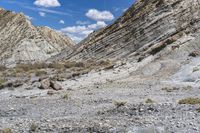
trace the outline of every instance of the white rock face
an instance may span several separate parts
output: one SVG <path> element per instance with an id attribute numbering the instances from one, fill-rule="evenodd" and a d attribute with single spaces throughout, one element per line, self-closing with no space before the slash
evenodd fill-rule
<path id="1" fill-rule="evenodd" d="M 36 27 L 32 25 L 30 21 L 26 19 L 26 17 L 22 14 L 18 14 L 10 12 L 12 11 L 7 11 L 1 8 L 0 11 L 0 64 L 3 64 L 9 66 L 9 65 L 13 65 L 17 63 L 31 62 L 38 61 L 43 61 L 59 53 L 64 49 L 68 49 L 69 51 L 74 49 L 74 43 L 69 37 L 62 35 L 59 33 L 47 27 Z"/>

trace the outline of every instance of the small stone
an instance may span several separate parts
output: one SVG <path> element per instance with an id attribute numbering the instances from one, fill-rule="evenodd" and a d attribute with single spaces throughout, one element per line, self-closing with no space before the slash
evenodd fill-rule
<path id="1" fill-rule="evenodd" d="M 60 87 L 62 86 L 57 83 L 52 81 L 50 81 L 50 87 L 55 90 L 58 91 L 58 90 L 62 90 L 64 88 Z"/>
<path id="2" fill-rule="evenodd" d="M 43 89 L 50 89 L 50 86 L 51 84 L 49 79 L 45 79 L 41 81 L 41 86 L 38 88 Z"/>
<path id="3" fill-rule="evenodd" d="M 52 96 L 53 94 L 54 96 L 54 91 L 50 90 L 47 92 L 47 94 Z"/>

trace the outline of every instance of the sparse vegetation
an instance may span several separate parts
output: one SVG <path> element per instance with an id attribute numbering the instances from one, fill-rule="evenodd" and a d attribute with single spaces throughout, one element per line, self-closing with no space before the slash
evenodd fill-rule
<path id="1" fill-rule="evenodd" d="M 4 71 L 8 68 L 6 66 L 2 65 L 0 65 L 0 71 Z"/>
<path id="2" fill-rule="evenodd" d="M 191 90 L 193 87 L 189 85 L 185 87 L 182 88 L 185 90 Z"/>
<path id="3" fill-rule="evenodd" d="M 166 87 L 162 88 L 162 90 L 168 92 L 172 92 L 173 90 L 173 89 L 169 87 Z"/>
<path id="4" fill-rule="evenodd" d="M 109 83 L 113 83 L 114 81 L 110 79 L 106 79 L 107 82 Z"/>
<path id="5" fill-rule="evenodd" d="M 30 131 L 32 132 L 36 132 L 36 131 L 38 127 L 35 123 L 32 123 L 30 127 Z"/>
<path id="6" fill-rule="evenodd" d="M 147 104 L 151 104 L 155 102 L 151 99 L 148 99 L 144 102 Z"/>
<path id="7" fill-rule="evenodd" d="M 66 100 L 70 99 L 69 98 L 69 93 L 67 91 L 63 96 L 62 98 Z"/>
<path id="8" fill-rule="evenodd" d="M 114 105 L 118 108 L 126 105 L 128 103 L 125 101 L 114 101 Z"/>
<path id="9" fill-rule="evenodd" d="M 0 86 L 4 84 L 5 83 L 5 79 L 0 78 Z"/>
<path id="10" fill-rule="evenodd" d="M 198 67 L 194 67 L 193 69 L 193 73 L 200 70 Z"/>
<path id="11" fill-rule="evenodd" d="M 1 132 L 4 133 L 12 133 L 12 130 L 9 128 L 4 128 L 4 130 L 3 128 Z"/>
<path id="12" fill-rule="evenodd" d="M 200 98 L 184 98 L 186 99 L 179 100 L 178 103 L 181 104 L 189 104 L 193 105 L 200 104 Z"/>
<path id="13" fill-rule="evenodd" d="M 92 70 L 94 70 L 98 71 L 104 69 L 111 69 L 114 65 L 111 61 L 107 60 L 96 61 L 94 60 L 90 60 L 88 61 L 81 62 L 69 61 L 62 61 L 47 63 L 43 62 L 43 63 L 38 62 L 34 63 L 18 64 L 15 67 L 11 68 L 6 68 L 5 66 L 1 66 L 0 64 L 0 87 L 1 89 L 4 88 L 3 84 L 8 80 L 13 77 L 16 78 L 21 79 L 25 78 L 27 81 L 34 77 L 34 76 L 43 78 L 48 76 L 51 75 L 51 79 L 57 81 L 65 81 L 63 80 L 74 78 L 88 73 Z M 26 82 L 23 79 L 22 83 Z"/>
<path id="14" fill-rule="evenodd" d="M 199 107 L 195 110 L 198 112 L 200 112 L 200 107 Z"/>
<path id="15" fill-rule="evenodd" d="M 162 90 L 168 92 L 172 92 L 176 90 L 180 90 L 179 89 L 178 87 L 165 87 L 163 88 L 162 89 Z"/>
<path id="16" fill-rule="evenodd" d="M 35 70 L 35 75 L 38 76 L 47 75 L 47 72 L 43 70 L 37 70 L 36 72 Z"/>

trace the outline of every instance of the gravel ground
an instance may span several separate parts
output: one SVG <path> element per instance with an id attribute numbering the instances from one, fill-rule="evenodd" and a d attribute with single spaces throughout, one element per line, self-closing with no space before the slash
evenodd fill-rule
<path id="1" fill-rule="evenodd" d="M 38 90 L 40 89 L 27 90 L 23 87 L 12 90 L 6 89 L 0 90 L 0 128 L 2 131 L 8 128 L 17 133 L 38 132 L 43 133 L 84 132 L 107 132 L 150 133 L 170 133 L 174 132 L 179 133 L 200 133 L 200 116 L 198 111 L 196 109 L 200 106 L 196 105 L 182 105 L 178 104 L 179 100 L 190 97 L 200 98 L 200 90 L 198 84 L 178 82 L 175 83 L 174 80 L 170 80 L 170 75 L 174 75 L 180 68 L 180 64 L 171 60 L 168 61 L 161 61 L 150 64 L 146 66 L 142 67 L 136 71 L 134 64 L 128 64 L 113 70 L 98 72 L 92 72 L 76 79 L 60 82 L 65 89 L 61 91 L 55 91 L 54 95 L 47 95 L 48 90 Z M 147 73 L 151 70 L 151 74 Z"/>

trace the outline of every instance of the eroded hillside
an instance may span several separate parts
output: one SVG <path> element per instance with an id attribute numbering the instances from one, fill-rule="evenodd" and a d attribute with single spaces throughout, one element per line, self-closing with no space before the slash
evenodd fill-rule
<path id="1" fill-rule="evenodd" d="M 29 64 L 19 64 L 13 68 L 0 67 L 0 131 L 5 132 L 31 132 L 52 133 L 79 132 L 83 133 L 87 132 L 114 133 L 185 133 L 199 133 L 200 129 L 199 125 L 200 121 L 200 39 L 199 25 L 200 15 L 200 0 L 138 0 L 133 6 L 111 25 L 92 34 L 78 45 L 78 49 L 72 50 L 65 49 L 57 55 L 52 57 L 48 62 Z M 58 43 L 63 39 L 52 38 L 53 31 L 46 29 L 41 33 L 44 38 L 51 38 L 51 42 Z"/>
<path id="2" fill-rule="evenodd" d="M 64 49 L 73 50 L 74 48 L 74 44 L 71 39 L 46 27 L 37 27 L 33 26 L 29 20 L 22 14 L 14 13 L 10 11 L 7 11 L 3 9 L 0 9 L 0 47 L 1 45 L 0 52 L 0 63 L 3 65 L 12 65 L 18 63 L 33 62 L 40 61 L 44 61 L 52 56 L 57 54 L 63 50 Z"/>
<path id="3" fill-rule="evenodd" d="M 150 55 L 154 55 L 167 46 L 171 44 L 180 38 L 189 34 L 195 33 L 199 31 L 199 22 L 200 14 L 199 10 L 200 6 L 198 0 L 139 0 L 131 7 L 118 19 L 111 25 L 105 28 L 100 30 L 93 33 L 79 44 L 80 47 L 72 54 L 62 53 L 58 55 L 56 59 L 66 59 L 77 60 L 94 59 L 98 60 L 102 59 L 121 60 L 126 59 L 130 57 L 131 60 L 140 60 Z"/>

